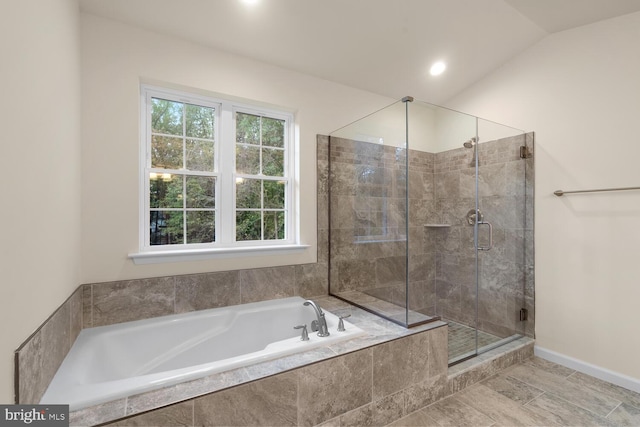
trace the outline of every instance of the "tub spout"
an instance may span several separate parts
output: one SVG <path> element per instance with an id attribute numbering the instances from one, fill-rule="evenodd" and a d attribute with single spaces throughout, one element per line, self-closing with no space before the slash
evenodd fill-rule
<path id="1" fill-rule="evenodd" d="M 325 315 L 320 307 L 317 303 L 312 300 L 307 300 L 302 304 L 306 306 L 311 306 L 315 311 L 317 318 L 318 319 L 313 321 L 311 327 L 312 331 L 318 331 L 317 335 L 321 337 L 325 337 L 330 335 L 326 322 Z"/>

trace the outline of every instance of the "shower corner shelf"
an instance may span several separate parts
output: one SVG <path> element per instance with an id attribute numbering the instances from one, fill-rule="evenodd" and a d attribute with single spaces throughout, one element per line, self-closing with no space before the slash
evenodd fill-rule
<path id="1" fill-rule="evenodd" d="M 448 228 L 452 226 L 449 224 L 430 223 L 429 223 L 427 224 L 425 224 L 424 227 L 433 228 Z"/>

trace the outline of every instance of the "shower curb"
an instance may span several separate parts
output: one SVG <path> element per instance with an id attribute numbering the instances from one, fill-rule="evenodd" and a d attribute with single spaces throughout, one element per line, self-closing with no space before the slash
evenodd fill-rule
<path id="1" fill-rule="evenodd" d="M 478 382 L 490 377 L 511 366 L 522 362 L 533 357 L 535 340 L 528 337 L 522 337 L 511 342 L 489 351 L 478 356 L 450 367 L 448 371 L 447 384 L 445 392 L 445 397 L 458 392 Z"/>

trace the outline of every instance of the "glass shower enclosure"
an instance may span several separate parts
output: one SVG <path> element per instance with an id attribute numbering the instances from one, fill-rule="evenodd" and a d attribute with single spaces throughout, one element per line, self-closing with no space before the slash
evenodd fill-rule
<path id="1" fill-rule="evenodd" d="M 408 328 L 437 320 L 445 320 L 449 326 L 449 363 L 456 363 L 524 335 L 533 335 L 533 134 L 407 97 L 329 134 L 329 294 Z"/>

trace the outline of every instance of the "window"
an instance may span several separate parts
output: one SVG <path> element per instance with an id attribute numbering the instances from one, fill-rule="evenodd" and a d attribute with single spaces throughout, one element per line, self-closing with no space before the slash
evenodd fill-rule
<path id="1" fill-rule="evenodd" d="M 144 153 L 141 177 L 144 201 L 141 205 L 141 252 L 186 251 L 193 249 L 240 249 L 250 247 L 284 246 L 296 243 L 293 183 L 294 165 L 292 134 L 293 119 L 291 114 L 229 101 L 142 85 L 142 113 L 143 127 L 141 149 Z"/>

